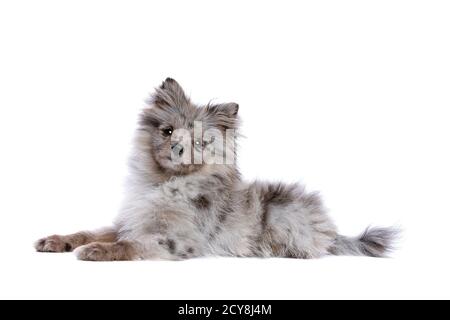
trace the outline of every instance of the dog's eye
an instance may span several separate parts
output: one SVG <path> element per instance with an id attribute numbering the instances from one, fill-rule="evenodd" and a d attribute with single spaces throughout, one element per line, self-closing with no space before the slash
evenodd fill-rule
<path id="1" fill-rule="evenodd" d="M 205 141 L 197 140 L 194 142 L 195 146 L 196 147 L 200 148 L 204 148 L 213 142 L 214 141 L 213 139 L 209 141 Z"/>
<path id="2" fill-rule="evenodd" d="M 204 140 L 205 141 L 197 141 L 196 144 L 200 146 L 200 144 L 201 142 L 201 146 L 204 147 L 205 147 L 210 144 L 214 142 L 215 138 L 213 135 L 208 141 Z"/>
<path id="3" fill-rule="evenodd" d="M 166 128 L 162 129 L 162 132 L 164 136 L 168 136 L 172 135 L 173 132 L 173 128 L 171 127 Z"/>
<path id="4" fill-rule="evenodd" d="M 203 148 L 208 144 L 205 141 L 199 140 L 195 140 L 194 144 L 195 146 L 195 147 L 199 148 Z"/>

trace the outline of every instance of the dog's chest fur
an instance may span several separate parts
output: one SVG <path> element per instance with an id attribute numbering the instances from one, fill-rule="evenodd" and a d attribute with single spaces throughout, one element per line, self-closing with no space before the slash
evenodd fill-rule
<path id="1" fill-rule="evenodd" d="M 176 177 L 157 185 L 141 181 L 137 184 L 135 179 L 130 185 L 124 207 L 116 222 L 120 229 L 120 233 L 123 239 L 136 240 L 169 232 L 173 234 L 173 238 L 180 238 L 187 239 L 196 248 L 197 252 L 204 254 L 225 255 L 250 255 L 254 241 L 257 237 L 258 227 L 257 210 L 251 210 L 249 201 L 248 188 L 242 182 L 236 182 L 225 174 L 206 174 L 202 173 Z"/>

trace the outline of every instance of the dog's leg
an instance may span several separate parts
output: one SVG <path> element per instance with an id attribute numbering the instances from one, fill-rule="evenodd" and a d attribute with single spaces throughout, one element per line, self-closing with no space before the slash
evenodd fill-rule
<path id="1" fill-rule="evenodd" d="M 87 231 L 78 232 L 73 234 L 67 235 L 53 235 L 36 241 L 35 245 L 35 249 L 40 252 L 68 252 L 72 251 L 76 248 L 93 242 L 113 242 L 117 241 L 117 231 L 112 228 L 104 228 L 99 230 L 91 232 Z"/>
<path id="2" fill-rule="evenodd" d="M 149 234 L 133 239 L 122 239 L 113 243 L 95 242 L 82 246 L 75 250 L 76 257 L 81 260 L 94 261 L 138 260 L 142 260 L 146 259 L 153 260 L 183 260 L 202 256 L 202 249 L 194 239 L 183 236 L 178 237 L 173 234 L 169 236 L 166 234 Z"/>
<path id="3" fill-rule="evenodd" d="M 99 242 L 94 242 L 83 246 L 77 249 L 75 252 L 76 255 L 79 260 L 92 261 L 113 261 L 136 260 L 141 259 L 142 247 L 139 243 L 130 241 L 119 241 L 111 243 Z"/>

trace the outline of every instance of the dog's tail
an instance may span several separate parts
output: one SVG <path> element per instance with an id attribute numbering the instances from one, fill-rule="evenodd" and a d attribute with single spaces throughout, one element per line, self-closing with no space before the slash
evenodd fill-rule
<path id="1" fill-rule="evenodd" d="M 381 257 L 385 257 L 395 249 L 395 243 L 400 234 L 400 229 L 395 227 L 384 228 L 376 227 L 368 227 L 359 237 L 349 237 L 338 235 L 334 243 L 330 248 L 328 253 L 335 255 L 353 255 L 360 256 Z"/>

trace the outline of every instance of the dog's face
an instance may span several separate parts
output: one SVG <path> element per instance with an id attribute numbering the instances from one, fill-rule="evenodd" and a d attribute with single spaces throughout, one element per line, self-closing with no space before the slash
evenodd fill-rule
<path id="1" fill-rule="evenodd" d="M 194 105 L 186 95 L 180 85 L 173 79 L 167 78 L 151 97 L 150 108 L 144 110 L 141 116 L 140 129 L 149 133 L 148 149 L 153 159 L 162 171 L 173 174 L 185 174 L 194 172 L 209 164 L 234 164 L 234 140 L 239 121 L 237 115 L 239 106 L 235 103 L 217 104 L 209 104 L 205 106 Z"/>

